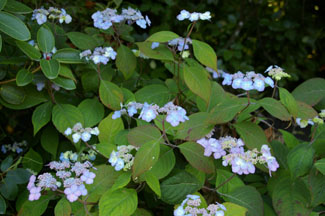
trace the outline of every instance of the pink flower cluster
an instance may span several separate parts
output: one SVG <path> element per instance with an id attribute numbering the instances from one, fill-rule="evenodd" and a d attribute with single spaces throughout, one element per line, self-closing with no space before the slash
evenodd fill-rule
<path id="1" fill-rule="evenodd" d="M 159 113 L 163 114 L 165 113 L 167 114 L 166 119 L 166 121 L 172 125 L 174 127 L 178 126 L 180 122 L 184 122 L 189 119 L 186 115 L 186 110 L 179 106 L 173 104 L 173 102 L 169 102 L 162 107 L 160 108 L 158 105 L 154 104 L 149 104 L 145 102 L 144 104 L 133 102 L 131 102 L 126 105 L 121 105 L 121 110 L 117 111 L 116 110 L 112 116 L 112 119 L 116 119 L 121 117 L 122 114 L 126 114 L 126 113 L 131 117 L 136 114 L 138 113 L 138 109 L 142 109 L 140 113 L 139 118 L 145 121 L 149 122 L 155 119 Z"/>
<path id="2" fill-rule="evenodd" d="M 205 216 L 224 216 L 224 211 L 226 211 L 226 209 L 224 205 L 218 203 L 214 204 L 210 204 L 207 208 L 199 208 L 200 204 L 201 206 L 201 201 L 200 196 L 196 195 L 187 195 L 186 199 L 184 200 L 178 208 L 174 210 L 174 216 L 196 216 L 200 215 Z"/>
<path id="3" fill-rule="evenodd" d="M 50 189 L 54 191 L 58 190 L 62 185 L 64 189 L 64 193 L 69 201 L 72 202 L 76 201 L 80 196 L 85 196 L 88 192 L 84 184 L 93 184 L 95 176 L 97 175 L 89 170 L 94 167 L 92 165 L 89 161 L 81 162 L 76 162 L 74 163 L 65 161 L 61 162 L 53 161 L 49 163 L 49 168 L 56 171 L 55 176 L 50 173 L 44 173 L 38 176 L 32 175 L 29 180 L 27 187 L 30 193 L 29 198 L 30 201 L 37 200 L 40 198 L 42 190 Z"/>
<path id="4" fill-rule="evenodd" d="M 228 136 L 217 139 L 204 137 L 196 142 L 205 148 L 204 155 L 208 157 L 212 155 L 216 159 L 222 158 L 223 162 L 222 161 L 223 166 L 231 165 L 232 169 L 232 172 L 236 173 L 240 175 L 245 174 L 255 173 L 255 167 L 254 165 L 258 163 L 263 164 L 269 169 L 269 173 L 276 171 L 279 166 L 278 161 L 277 163 L 276 158 L 271 155 L 270 149 L 267 145 L 263 145 L 260 152 L 256 149 L 244 151 L 244 144 L 243 140 L 239 138 L 239 139 Z"/>

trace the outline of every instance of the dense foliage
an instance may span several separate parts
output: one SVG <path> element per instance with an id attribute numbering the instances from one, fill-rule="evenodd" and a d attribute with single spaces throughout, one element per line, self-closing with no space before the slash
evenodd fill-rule
<path id="1" fill-rule="evenodd" d="M 0 214 L 13 215 L 84 215 L 141 216 L 160 215 L 273 216 L 316 216 L 325 212 L 325 147 L 325 79 L 317 76 L 324 68 L 324 35 L 321 17 L 322 6 L 308 1 L 257 1 L 218 1 L 196 2 L 143 0 L 137 4 L 116 0 L 108 2 L 76 1 L 30 1 L 0 0 L 0 133 L 1 151 Z"/>

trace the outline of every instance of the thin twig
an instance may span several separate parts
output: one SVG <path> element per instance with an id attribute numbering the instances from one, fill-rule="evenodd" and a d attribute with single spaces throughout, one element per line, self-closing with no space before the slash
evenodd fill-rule
<path id="1" fill-rule="evenodd" d="M 13 78 L 13 79 L 2 81 L 0 81 L 0 85 L 3 84 L 4 84 L 16 81 L 16 78 Z M 40 70 L 42 68 L 40 66 L 38 67 L 34 70 L 31 72 L 33 74 Z"/>

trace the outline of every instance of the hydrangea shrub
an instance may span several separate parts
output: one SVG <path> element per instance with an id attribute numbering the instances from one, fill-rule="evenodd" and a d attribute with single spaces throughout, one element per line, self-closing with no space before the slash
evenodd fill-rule
<path id="1" fill-rule="evenodd" d="M 23 117 L 19 120 L 25 131 L 16 134 L 11 127 L 6 129 L 8 135 L 1 136 L 1 156 L 0 213 L 11 215 L 83 215 L 140 216 L 161 215 L 188 216 L 261 216 L 265 215 L 298 216 L 320 215 L 324 210 L 325 195 L 324 191 L 325 171 L 324 153 L 325 131 L 324 121 L 325 115 L 325 79 L 315 78 L 305 81 L 291 92 L 278 85 L 283 79 L 290 79 L 290 72 L 276 65 L 265 66 L 265 71 L 227 72 L 226 68 L 219 68 L 215 49 L 207 43 L 192 36 L 192 32 L 213 19 L 213 13 L 181 11 L 174 18 L 183 25 L 184 35 L 179 35 L 166 29 L 149 35 L 147 30 L 154 25 L 148 17 L 135 8 L 118 4 L 113 8 L 98 7 L 89 19 L 89 25 L 80 31 L 73 31 L 73 25 L 78 25 L 78 18 L 70 14 L 68 9 L 56 8 L 52 6 L 32 9 L 23 3 L 12 1 L 0 1 L 1 60 L 0 83 L 0 113 L 7 119 L 17 120 L 16 115 Z"/>

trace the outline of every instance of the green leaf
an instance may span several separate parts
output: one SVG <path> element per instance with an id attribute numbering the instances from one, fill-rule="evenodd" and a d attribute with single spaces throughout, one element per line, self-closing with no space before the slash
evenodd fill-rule
<path id="1" fill-rule="evenodd" d="M 2 196 L 0 196 L 0 214 L 5 214 L 6 213 L 6 209 L 7 207 L 6 202 Z"/>
<path id="2" fill-rule="evenodd" d="M 128 185 L 131 180 L 132 173 L 130 172 L 123 172 L 116 180 L 114 184 L 110 190 L 112 191 L 115 190 L 122 188 Z"/>
<path id="3" fill-rule="evenodd" d="M 140 52 L 144 54 L 146 56 L 153 59 L 162 60 L 173 61 L 174 59 L 174 57 L 171 51 L 165 46 L 160 46 L 155 49 L 151 49 L 151 46 L 152 42 L 137 42 L 136 44 L 139 48 Z"/>
<path id="4" fill-rule="evenodd" d="M 82 50 L 86 50 L 89 49 L 91 50 L 98 46 L 100 46 L 99 45 L 96 40 L 92 36 L 79 32 L 70 32 L 66 34 L 73 44 L 78 48 Z"/>
<path id="5" fill-rule="evenodd" d="M 38 173 L 43 167 L 43 160 L 41 156 L 31 148 L 30 149 L 24 156 L 22 162 L 24 168 L 28 168 Z"/>
<path id="6" fill-rule="evenodd" d="M 48 152 L 53 155 L 54 159 L 56 156 L 59 143 L 59 135 L 56 129 L 51 126 L 47 126 L 42 132 L 41 139 L 41 144 L 44 150 Z"/>
<path id="7" fill-rule="evenodd" d="M 121 118 L 113 119 L 112 118 L 113 113 L 112 113 L 109 115 L 100 122 L 98 127 L 100 132 L 100 133 L 98 136 L 100 142 L 114 143 L 115 136 L 121 131 L 124 130 L 124 126 L 123 122 Z"/>
<path id="8" fill-rule="evenodd" d="M 161 139 L 161 137 L 162 137 L 160 132 L 156 127 L 149 125 L 142 125 L 144 126 L 139 126 L 132 129 L 128 134 L 128 142 L 132 145 L 139 147 L 140 147 L 144 144 L 151 141 L 155 141 Z"/>
<path id="9" fill-rule="evenodd" d="M 156 140 L 147 142 L 140 147 L 136 154 L 134 159 L 134 163 L 132 169 L 132 177 L 135 179 L 142 174 L 147 171 L 151 169 L 154 164 L 158 161 L 160 151 L 160 147 L 159 142 L 160 144 L 160 139 Z"/>
<path id="10" fill-rule="evenodd" d="M 178 130 L 175 138 L 180 139 L 191 141 L 195 141 L 203 137 L 207 134 L 213 129 L 214 125 L 214 124 L 211 119 L 211 115 L 208 113 L 202 112 L 198 112 L 200 113 L 191 114 L 193 115 L 189 116 L 189 120 L 185 121 L 185 123 L 181 124 Z"/>
<path id="11" fill-rule="evenodd" d="M 169 204 L 179 204 L 185 199 L 186 195 L 191 194 L 199 190 L 202 186 L 200 182 L 192 175 L 184 171 L 180 172 L 167 178 L 162 182 L 160 186 L 161 190 L 161 199 L 165 202 Z"/>
<path id="12" fill-rule="evenodd" d="M 46 195 L 42 195 L 39 200 L 32 201 L 26 200 L 19 211 L 17 216 L 41 216 L 45 212 L 48 207 L 50 200 L 54 198 L 54 196 Z"/>
<path id="13" fill-rule="evenodd" d="M 202 98 L 207 104 L 209 103 L 211 94 L 211 84 L 207 76 L 205 69 L 202 67 L 191 66 L 185 65 L 183 69 L 185 70 L 183 72 L 184 76 L 184 80 L 189 89 L 195 94 Z"/>
<path id="14" fill-rule="evenodd" d="M 113 191 L 107 191 L 102 197 L 99 202 L 99 216 L 114 216 L 118 215 L 129 216 L 136 210 L 138 203 L 137 192 L 133 189 L 129 189 L 123 188 Z"/>
<path id="15" fill-rule="evenodd" d="M 222 203 L 225 207 L 227 210 L 225 212 L 225 216 L 246 216 L 247 210 L 247 209 L 239 205 L 233 203 L 227 202 L 223 203 Z M 267 216 L 269 215 L 264 215 Z"/>
<path id="16" fill-rule="evenodd" d="M 56 104 L 53 109 L 52 112 L 52 121 L 54 125 L 57 129 L 59 131 L 62 133 L 69 127 L 72 128 L 75 124 L 79 122 L 83 125 L 84 125 L 83 115 L 82 114 L 77 107 L 74 106 L 69 104 Z"/>
<path id="17" fill-rule="evenodd" d="M 33 78 L 33 74 L 29 71 L 28 70 L 23 68 L 24 69 L 20 69 L 17 74 L 16 78 L 16 82 L 17 86 L 23 86 L 27 85 L 32 82 Z"/>
<path id="18" fill-rule="evenodd" d="M 295 99 L 290 92 L 283 88 L 279 87 L 280 100 L 283 105 L 288 109 L 291 115 L 295 118 L 297 117 L 298 113 L 298 107 L 297 103 Z"/>
<path id="19" fill-rule="evenodd" d="M 201 63 L 204 65 L 209 67 L 216 71 L 217 71 L 217 58 L 216 54 L 211 46 L 208 44 L 207 43 L 196 40 L 192 40 L 194 55 L 199 61 Z"/>
<path id="20" fill-rule="evenodd" d="M 268 142 L 264 132 L 261 127 L 260 127 L 254 123 L 250 122 L 239 122 L 241 123 L 236 123 L 234 126 L 237 132 L 239 133 L 245 144 L 249 149 L 253 149 L 256 148 L 259 150 L 263 144 L 268 144 Z"/>
<path id="21" fill-rule="evenodd" d="M 116 64 L 117 68 L 121 71 L 124 76 L 125 79 L 129 79 L 133 74 L 136 68 L 136 65 L 137 61 L 135 56 L 133 52 L 127 46 L 121 45 L 117 50 Z"/>
<path id="22" fill-rule="evenodd" d="M 49 79 L 54 79 L 58 77 L 59 72 L 60 64 L 57 60 L 53 59 L 48 60 L 44 59 L 42 59 L 41 61 L 40 59 L 40 64 L 43 74 Z"/>
<path id="23" fill-rule="evenodd" d="M 71 214 L 71 210 L 72 212 L 71 206 L 69 202 L 66 198 L 61 198 L 59 202 L 56 205 L 54 211 L 55 216 L 70 216 Z"/>
<path id="24" fill-rule="evenodd" d="M 103 194 L 107 191 L 116 183 L 118 178 L 121 174 L 120 172 L 115 172 L 114 167 L 106 165 L 107 164 L 101 164 L 103 165 L 96 166 L 96 170 L 91 171 L 96 174 L 96 178 L 94 179 L 94 183 L 90 185 L 87 185 L 87 188 L 89 196 L 87 201 L 92 202 L 97 202 Z"/>
<path id="25" fill-rule="evenodd" d="M 324 185 L 325 180 L 325 176 L 319 173 L 317 173 L 317 174 L 313 172 L 303 178 L 303 180 L 306 186 L 308 186 L 308 188 L 312 196 L 311 197 L 311 202 L 310 202 L 312 207 L 316 207 L 319 205 L 320 205 L 325 202 L 325 183 Z"/>
<path id="26" fill-rule="evenodd" d="M 5 6 L 7 2 L 7 0 L 0 0 L 0 10 L 2 10 Z"/>
<path id="27" fill-rule="evenodd" d="M 287 159 L 287 155 L 289 151 L 285 144 L 283 144 L 280 142 L 276 140 L 274 140 L 271 142 L 271 146 L 274 153 L 274 155 L 279 163 L 280 163 L 280 167 L 284 167 L 286 169 L 288 168 Z"/>
<path id="28" fill-rule="evenodd" d="M 6 12 L 4 12 L 0 11 L 0 31 L 2 31 L 4 33 L 17 40 L 24 41 L 29 40 L 31 37 L 31 35 L 27 27 L 26 26 L 20 19 L 13 15 Z"/>
<path id="29" fill-rule="evenodd" d="M 154 164 L 152 168 L 149 172 L 156 176 L 159 179 L 161 179 L 165 177 L 171 172 L 175 165 L 176 161 L 175 155 L 174 154 L 173 149 L 165 145 L 161 144 L 160 147 L 160 153 L 158 161 Z"/>
<path id="30" fill-rule="evenodd" d="M 6 11 L 13 13 L 22 14 L 26 14 L 31 13 L 34 11 L 31 8 L 20 2 L 13 0 L 9 0 L 5 6 L 4 9 Z"/>
<path id="31" fill-rule="evenodd" d="M 247 215 L 248 216 L 262 216 L 263 214 L 263 202 L 262 198 L 260 194 L 254 187 L 250 186 L 243 186 L 235 189 L 231 192 L 227 194 L 222 194 L 225 198 L 226 201 L 234 203 L 246 208 L 248 210 Z"/>
<path id="32" fill-rule="evenodd" d="M 287 157 L 288 164 L 292 177 L 295 178 L 301 176 L 305 174 L 309 171 L 313 164 L 313 160 L 315 151 L 312 147 L 307 144 L 300 144 L 294 148 L 290 151 Z"/>
<path id="33" fill-rule="evenodd" d="M 229 193 L 240 187 L 245 185 L 243 181 L 237 176 L 233 173 L 222 169 L 217 169 L 216 182 L 216 188 L 218 188 L 218 192 L 221 193 Z M 231 179 L 231 180 L 228 179 L 232 178 Z M 234 177 L 232 176 L 235 175 Z M 229 182 L 226 182 L 227 181 Z"/>
<path id="34" fill-rule="evenodd" d="M 32 117 L 32 121 L 34 129 L 34 135 L 44 126 L 50 121 L 52 112 L 52 108 L 53 106 L 51 102 L 47 102 L 37 107 L 34 111 Z"/>
<path id="35" fill-rule="evenodd" d="M 185 157 L 188 162 L 194 167 L 197 169 L 206 173 L 214 173 L 215 171 L 215 167 L 212 159 L 213 158 L 204 156 L 204 149 L 202 146 L 195 142 L 187 142 L 177 146 L 179 147 L 181 152 Z"/>
<path id="36" fill-rule="evenodd" d="M 67 48 L 62 48 L 64 49 L 59 49 L 52 57 L 52 59 L 56 59 L 57 60 L 61 63 L 70 64 L 80 64 L 85 62 L 81 59 L 80 58 L 80 51 L 76 50 L 77 49 Z"/>
<path id="37" fill-rule="evenodd" d="M 142 103 L 146 102 L 150 104 L 153 103 L 159 105 L 157 106 L 162 106 L 169 102 L 171 98 L 171 94 L 166 86 L 158 84 L 151 84 L 153 85 L 148 85 L 142 88 L 135 93 L 136 101 L 140 103 Z"/>
<path id="38" fill-rule="evenodd" d="M 6 177 L 7 181 L 14 182 L 12 183 L 19 184 L 24 184 L 28 182 L 31 175 L 31 173 L 25 169 L 21 168 L 16 168 L 16 169 L 8 171 Z"/>
<path id="39" fill-rule="evenodd" d="M 291 149 L 298 145 L 300 142 L 294 135 L 289 132 L 285 131 L 286 130 L 279 129 L 280 133 L 281 132 L 284 142 L 289 149 Z"/>
<path id="40" fill-rule="evenodd" d="M 133 216 L 153 216 L 152 213 L 151 214 L 148 210 L 141 208 L 137 208 L 137 209 L 134 213 L 134 214 L 131 215 Z"/>
<path id="41" fill-rule="evenodd" d="M 120 104 L 121 103 L 123 102 L 123 93 L 121 89 L 115 84 L 111 82 L 103 80 L 101 80 L 99 90 L 99 95 L 101 100 L 104 105 L 111 109 L 115 110 L 119 110 L 121 109 Z"/>
<path id="42" fill-rule="evenodd" d="M 201 185 L 204 185 L 206 178 L 206 174 L 203 172 L 198 170 L 189 164 L 188 163 L 185 167 L 185 171 L 192 175 L 199 181 Z"/>
<path id="43" fill-rule="evenodd" d="M 84 117 L 84 121 L 85 127 L 92 127 L 98 124 L 104 117 L 104 106 L 99 102 L 97 98 L 92 98 L 94 99 L 86 99 L 81 102 L 78 106 L 79 111 L 80 110 Z"/>
<path id="44" fill-rule="evenodd" d="M 45 98 L 43 93 L 36 90 L 37 89 L 33 86 L 26 86 L 28 87 L 24 87 L 23 89 L 25 93 L 25 98 L 22 103 L 16 104 L 12 104 L 5 101 L 0 97 L 0 103 L 6 107 L 16 110 L 26 109 L 32 107 L 48 100 L 49 99 Z M 1 94 L 1 86 L 0 88 L 0 96 Z"/>
<path id="45" fill-rule="evenodd" d="M 313 106 L 315 105 L 322 100 L 325 96 L 325 79 L 321 78 L 313 78 L 304 82 L 297 87 L 296 87 L 292 93 L 292 94 L 295 98 L 295 99 L 303 102 L 309 105 Z"/>
<path id="46" fill-rule="evenodd" d="M 100 142 L 102 143 L 96 144 L 96 148 L 98 151 L 99 152 L 108 158 L 109 158 L 111 153 L 115 148 L 116 150 L 116 145 L 110 143 L 104 142 Z"/>
<path id="47" fill-rule="evenodd" d="M 159 181 L 157 177 L 153 174 L 151 172 L 147 172 L 143 175 L 145 175 L 145 180 L 149 187 L 156 193 L 158 197 L 161 197 L 161 193 Z"/>
<path id="48" fill-rule="evenodd" d="M 3 172 L 7 171 L 8 168 L 12 165 L 13 161 L 13 157 L 10 155 L 6 157 L 1 163 L 1 171 Z"/>
<path id="49" fill-rule="evenodd" d="M 311 119 L 317 116 L 318 114 L 311 106 L 303 102 L 299 101 L 297 101 L 298 107 L 298 116 L 299 118 L 307 120 L 307 119 Z"/>
<path id="50" fill-rule="evenodd" d="M 272 98 L 267 97 L 260 100 L 258 102 L 268 113 L 277 118 L 283 121 L 290 121 L 291 117 L 291 116 L 283 105 L 278 101 Z"/>
<path id="51" fill-rule="evenodd" d="M 317 160 L 314 165 L 315 165 L 316 168 L 324 175 L 325 175 L 325 158 L 319 160 Z"/>
<path id="52" fill-rule="evenodd" d="M 76 86 L 73 80 L 67 78 L 59 77 L 58 75 L 58 77 L 52 80 L 51 81 L 56 84 L 56 85 L 65 89 L 66 90 L 72 90 L 76 89 Z"/>
<path id="53" fill-rule="evenodd" d="M 2 44 L 3 44 L 2 40 L 2 36 L 0 34 L 0 53 L 2 49 Z"/>
<path id="54" fill-rule="evenodd" d="M 34 47 L 28 43 L 23 41 L 16 41 L 16 44 L 19 49 L 31 59 L 34 60 L 39 60 L 41 58 L 41 54 L 39 50 L 38 50 Z"/>
<path id="55" fill-rule="evenodd" d="M 15 200 L 16 197 L 18 192 L 18 187 L 16 183 L 5 178 L 3 182 L 4 183 L 0 185 L 0 191 L 2 195 L 3 196 L 8 200 Z"/>
<path id="56" fill-rule="evenodd" d="M 212 95 L 209 100 L 208 105 L 202 98 L 198 97 L 196 98 L 196 102 L 198 107 L 200 111 L 204 112 L 208 112 L 212 111 L 213 108 L 220 104 L 227 99 L 226 94 L 222 87 L 216 82 L 212 82 L 211 87 L 211 91 L 210 95 Z M 228 114 L 228 111 L 227 112 Z"/>
<path id="57" fill-rule="evenodd" d="M 59 74 L 61 76 L 72 80 L 76 83 L 77 81 L 69 67 L 62 65 L 60 65 Z"/>
<path id="58" fill-rule="evenodd" d="M 293 181 L 288 177 L 284 178 L 280 178 L 277 182 L 274 188 L 272 195 L 273 206 L 278 216 L 291 216 L 308 215 L 312 211 L 307 208 L 310 198 L 310 194 L 308 190 L 302 180 L 298 179 Z"/>
<path id="59" fill-rule="evenodd" d="M 55 39 L 53 34 L 50 29 L 44 26 L 41 26 L 38 31 L 37 34 L 37 40 L 38 46 L 42 52 L 46 53 L 50 53 L 53 49 L 55 45 Z"/>
<path id="60" fill-rule="evenodd" d="M 7 84 L 5 85 L 0 86 L 0 95 L 4 100 L 10 104 L 18 105 L 22 103 L 25 99 L 25 93 L 22 89 L 12 85 Z"/>
<path id="61" fill-rule="evenodd" d="M 173 32 L 169 31 L 159 31 L 161 32 L 157 32 L 153 34 L 148 38 L 147 37 L 146 41 L 154 42 L 158 42 L 162 43 L 167 42 L 174 39 L 179 38 L 180 36 Z"/>

